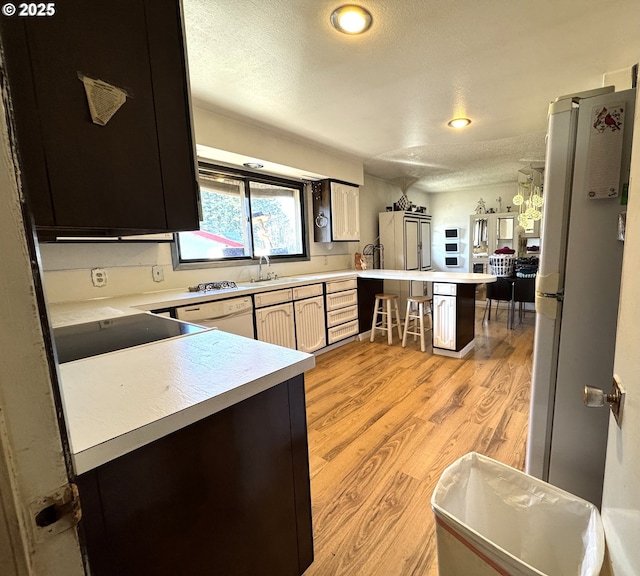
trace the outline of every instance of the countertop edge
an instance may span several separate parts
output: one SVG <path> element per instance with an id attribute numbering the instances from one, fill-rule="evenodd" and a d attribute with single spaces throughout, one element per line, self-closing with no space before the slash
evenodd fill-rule
<path id="1" fill-rule="evenodd" d="M 82 474 L 201 420 L 206 418 L 305 372 L 315 366 L 315 357 L 310 356 L 237 387 L 222 393 L 188 408 L 168 415 L 139 428 L 135 429 L 94 446 L 72 454 L 76 474 Z"/>

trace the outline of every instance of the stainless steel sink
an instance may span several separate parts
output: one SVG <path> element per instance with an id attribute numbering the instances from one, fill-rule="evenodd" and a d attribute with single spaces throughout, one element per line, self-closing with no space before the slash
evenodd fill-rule
<path id="1" fill-rule="evenodd" d="M 251 281 L 247 282 L 240 283 L 239 286 L 246 287 L 258 286 L 267 285 L 274 285 L 291 283 L 297 281 L 290 278 L 282 278 L 270 279 L 266 278 L 264 279 L 252 279 Z"/>

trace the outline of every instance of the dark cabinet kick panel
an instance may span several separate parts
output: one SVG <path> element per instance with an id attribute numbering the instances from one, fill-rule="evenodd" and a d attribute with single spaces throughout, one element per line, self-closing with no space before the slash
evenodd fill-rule
<path id="1" fill-rule="evenodd" d="M 41 232 L 71 235 L 113 235 L 198 229 L 196 166 L 192 133 L 180 2 L 176 0 L 108 0 L 94 1 L 68 0 L 55 6 L 56 14 L 52 17 L 0 19 L 24 186 L 37 225 Z M 103 127 L 92 121 L 84 86 L 78 74 L 105 82 L 128 93 L 126 101 Z"/>
<path id="2" fill-rule="evenodd" d="M 384 280 L 361 278 L 359 277 L 357 281 L 358 285 L 358 309 L 359 333 L 365 332 L 371 329 L 373 317 L 373 312 L 375 300 L 375 294 L 384 292 Z"/>
<path id="3" fill-rule="evenodd" d="M 159 576 L 223 574 L 227 576 L 266 574 L 300 576 L 313 560 L 308 454 L 303 376 L 299 376 L 80 476 L 78 482 L 84 515 L 81 525 L 87 545 L 92 572 L 96 576 L 153 574 Z"/>

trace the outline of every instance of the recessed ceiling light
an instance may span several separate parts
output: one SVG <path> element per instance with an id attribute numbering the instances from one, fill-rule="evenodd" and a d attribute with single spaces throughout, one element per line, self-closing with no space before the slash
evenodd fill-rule
<path id="1" fill-rule="evenodd" d="M 260 169 L 264 167 L 262 164 L 254 162 L 247 162 L 242 164 L 244 165 L 242 166 L 253 169 Z"/>
<path id="2" fill-rule="evenodd" d="M 454 119 L 453 119 L 448 122 L 448 126 L 449 126 L 453 128 L 463 128 L 467 126 L 471 123 L 471 120 L 467 118 L 456 118 Z"/>
<path id="3" fill-rule="evenodd" d="M 345 5 L 336 9 L 331 15 L 330 20 L 335 29 L 346 34 L 359 34 L 364 32 L 369 29 L 372 23 L 372 15 L 365 9 L 356 5 Z"/>

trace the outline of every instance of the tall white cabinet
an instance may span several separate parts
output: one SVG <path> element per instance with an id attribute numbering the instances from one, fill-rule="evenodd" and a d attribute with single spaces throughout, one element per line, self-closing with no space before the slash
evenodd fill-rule
<path id="1" fill-rule="evenodd" d="M 379 213 L 379 241 L 384 246 L 384 269 L 428 271 L 432 269 L 431 256 L 431 216 L 412 212 L 393 211 Z M 400 306 L 404 309 L 408 295 L 424 295 L 430 293 L 430 283 L 414 282 L 409 283 L 401 281 L 385 280 L 385 291 L 398 293 L 400 298 Z"/>
<path id="2" fill-rule="evenodd" d="M 380 242 L 384 247 L 384 268 L 389 269 L 416 270 L 431 270 L 431 216 L 408 212 L 393 211 L 379 213 L 379 224 Z"/>

